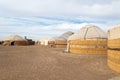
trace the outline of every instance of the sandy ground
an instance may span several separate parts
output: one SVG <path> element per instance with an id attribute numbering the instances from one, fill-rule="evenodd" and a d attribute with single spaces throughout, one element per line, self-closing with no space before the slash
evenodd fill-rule
<path id="1" fill-rule="evenodd" d="M 91 56 L 87 55 L 86 56 L 80 55 L 69 54 L 63 53 L 62 52 L 63 49 L 52 49 L 39 46 L 15 46 L 17 47 L 11 46 L 0 46 L 0 80 L 109 80 L 120 75 L 108 68 L 107 63 L 107 56 L 105 55 L 101 55 L 97 56 L 95 55 Z"/>

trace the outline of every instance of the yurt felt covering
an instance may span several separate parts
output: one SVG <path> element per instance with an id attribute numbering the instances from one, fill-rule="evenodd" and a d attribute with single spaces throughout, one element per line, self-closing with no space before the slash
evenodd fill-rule
<path id="1" fill-rule="evenodd" d="M 74 34 L 73 32 L 69 31 L 67 32 L 66 32 L 61 35 L 57 37 L 54 37 L 49 40 L 49 44 L 48 42 L 49 47 L 60 48 L 66 48 L 67 46 L 67 41 L 68 37 Z"/>

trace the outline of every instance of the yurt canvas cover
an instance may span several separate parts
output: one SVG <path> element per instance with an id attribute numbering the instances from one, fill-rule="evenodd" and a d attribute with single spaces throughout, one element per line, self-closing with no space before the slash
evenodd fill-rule
<path id="1" fill-rule="evenodd" d="M 57 37 L 54 37 L 49 40 L 49 47 L 60 48 L 66 48 L 67 44 L 67 40 L 69 36 L 73 35 L 74 33 L 70 31 L 69 31 L 67 32 L 66 32 L 61 35 Z"/>
<path id="2" fill-rule="evenodd" d="M 68 38 L 67 51 L 71 53 L 84 54 L 106 54 L 107 52 L 107 35 L 103 30 L 96 26 L 92 25 L 87 25 L 83 27 L 79 30 L 79 31 Z"/>

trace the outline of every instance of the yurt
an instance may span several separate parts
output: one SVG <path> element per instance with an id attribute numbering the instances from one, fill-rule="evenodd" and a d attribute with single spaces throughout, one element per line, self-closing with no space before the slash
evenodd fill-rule
<path id="1" fill-rule="evenodd" d="M 120 73 L 120 25 L 117 26 L 113 28 L 108 31 L 108 49 L 109 47 L 108 52 L 108 66 L 112 69 Z"/>
<path id="2" fill-rule="evenodd" d="M 5 39 L 3 45 L 7 46 L 5 45 L 17 46 L 21 46 L 28 45 L 28 44 L 27 40 L 26 40 L 20 36 L 18 35 L 10 35 L 9 37 Z"/>
<path id="3" fill-rule="evenodd" d="M 65 39 L 61 37 L 54 37 L 50 39 L 49 38 L 48 46 L 52 48 L 65 48 L 67 44 L 67 43 L 66 39 Z"/>
<path id="4" fill-rule="evenodd" d="M 49 38 L 43 38 L 45 39 L 41 39 L 37 41 L 38 46 L 39 45 L 42 45 L 47 46 L 48 44 Z"/>
<path id="5" fill-rule="evenodd" d="M 68 52 L 76 54 L 106 54 L 107 52 L 107 33 L 103 31 L 103 30 L 98 27 L 94 25 L 87 25 L 83 27 L 79 30 L 79 31 L 68 38 L 67 47 L 67 52 Z"/>
<path id="6" fill-rule="evenodd" d="M 39 41 L 38 39 L 38 43 L 40 43 L 40 45 L 44 45 L 44 39 L 40 39 Z"/>
<path id="7" fill-rule="evenodd" d="M 73 35 L 74 33 L 70 31 L 66 32 L 61 35 L 57 37 L 54 37 L 50 38 L 48 43 L 49 47 L 58 48 L 66 48 L 67 44 L 67 40 L 69 36 Z"/>

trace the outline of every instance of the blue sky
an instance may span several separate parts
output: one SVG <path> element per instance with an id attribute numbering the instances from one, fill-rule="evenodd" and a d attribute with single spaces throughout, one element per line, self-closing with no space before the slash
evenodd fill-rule
<path id="1" fill-rule="evenodd" d="M 62 34 L 63 32 L 70 31 L 76 32 L 77 31 L 83 26 L 89 24 L 94 24 L 100 27 L 106 31 L 107 33 L 107 30 L 119 24 L 120 22 L 120 9 L 119 11 L 120 5 L 120 1 L 118 0 L 0 0 L 0 40 L 2 40 L 6 38 L 8 36 L 13 34 L 17 34 L 23 36 L 28 36 L 28 38 L 32 38 L 36 40 L 41 39 L 39 38 L 44 38 L 56 36 Z"/>

